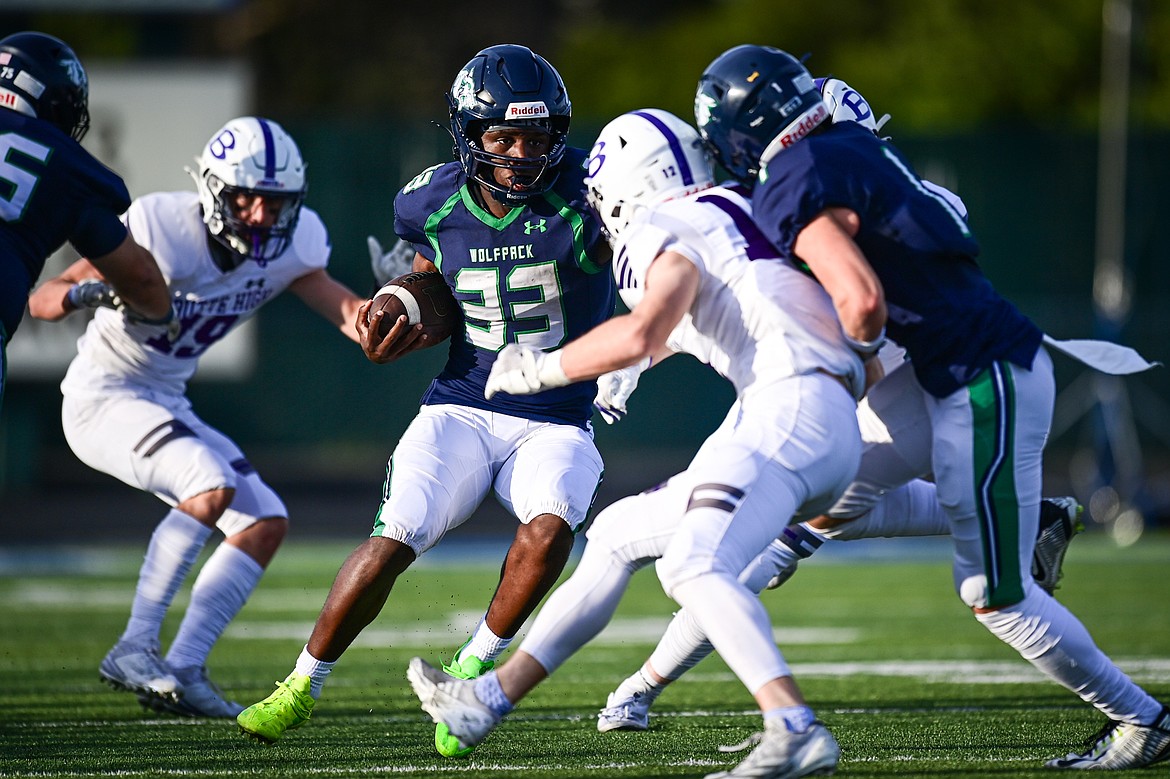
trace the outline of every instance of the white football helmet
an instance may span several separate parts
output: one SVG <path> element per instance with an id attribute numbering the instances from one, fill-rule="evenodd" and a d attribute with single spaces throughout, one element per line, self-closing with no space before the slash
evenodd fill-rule
<path id="1" fill-rule="evenodd" d="M 839 78 L 817 78 L 815 82 L 830 113 L 831 122 L 850 121 L 855 122 L 868 129 L 875 134 L 879 133 L 882 127 L 891 118 L 888 113 L 877 119 L 872 109 L 863 96 Z"/>
<path id="2" fill-rule="evenodd" d="M 292 239 L 306 191 L 305 164 L 294 141 L 276 122 L 258 117 L 240 117 L 230 121 L 213 135 L 198 159 L 198 173 L 187 167 L 195 181 L 199 195 L 203 219 L 211 236 L 229 249 L 243 261 L 249 259 L 265 263 L 282 255 Z M 281 203 L 279 216 L 271 227 L 249 225 L 235 215 L 232 205 L 234 197 L 241 192 L 264 195 Z"/>
<path id="3" fill-rule="evenodd" d="M 607 237 L 612 246 L 637 214 L 650 206 L 710 187 L 715 182 L 697 130 L 669 112 L 656 109 L 643 109 L 621 115 L 605 126 L 599 135 L 589 156 L 585 181 L 588 201 L 600 217 Z"/>

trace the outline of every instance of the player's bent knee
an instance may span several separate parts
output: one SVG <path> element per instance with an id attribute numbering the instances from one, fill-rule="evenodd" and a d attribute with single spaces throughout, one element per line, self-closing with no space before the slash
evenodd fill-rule
<path id="1" fill-rule="evenodd" d="M 562 518 L 553 514 L 543 514 L 517 527 L 516 538 L 517 542 L 536 547 L 549 548 L 562 545 L 567 541 L 572 544 L 572 531 L 566 521 Z"/>
<path id="2" fill-rule="evenodd" d="M 236 490 L 230 486 L 206 491 L 186 499 L 176 505 L 176 509 L 189 515 L 206 525 L 213 526 L 230 506 L 235 496 Z"/>
<path id="3" fill-rule="evenodd" d="M 671 552 L 670 547 L 658 561 L 655 567 L 656 572 L 664 591 L 668 596 L 674 598 L 674 589 L 683 583 L 708 574 L 719 572 L 727 574 L 732 578 L 736 578 L 737 574 L 721 568 L 717 560 L 700 556 L 689 556 Z"/>
<path id="4" fill-rule="evenodd" d="M 286 536 L 288 529 L 288 519 L 284 517 L 267 517 L 259 520 L 243 530 L 228 537 L 227 542 L 244 552 L 263 567 L 267 567 Z"/>
<path id="5" fill-rule="evenodd" d="M 395 578 L 409 567 L 417 557 L 415 550 L 409 545 L 402 541 L 389 537 L 376 536 L 369 538 L 351 554 L 350 559 L 375 572 L 378 578 L 390 577 Z"/>

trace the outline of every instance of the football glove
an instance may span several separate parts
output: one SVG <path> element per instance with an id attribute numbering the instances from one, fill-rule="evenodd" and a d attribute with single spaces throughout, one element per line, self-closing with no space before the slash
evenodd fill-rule
<path id="1" fill-rule="evenodd" d="M 413 245 L 399 238 L 389 252 L 383 252 L 383 248 L 379 241 L 373 236 L 368 236 L 367 240 L 372 272 L 378 287 L 382 286 L 391 280 L 412 271 L 414 257 L 416 253 Z"/>
<path id="2" fill-rule="evenodd" d="M 72 309 L 95 308 L 102 306 L 113 308 L 119 308 L 122 304 L 120 298 L 106 282 L 93 278 L 80 281 L 71 287 L 66 294 L 66 298 Z"/>
<path id="3" fill-rule="evenodd" d="M 638 384 L 640 376 L 650 365 L 651 358 L 647 357 L 635 365 L 620 369 L 604 374 L 597 379 L 598 390 L 593 403 L 594 407 L 601 415 L 607 424 L 613 424 L 623 419 L 627 412 L 626 403 Z"/>
<path id="4" fill-rule="evenodd" d="M 568 385 L 570 383 L 561 366 L 561 350 L 547 353 L 517 344 L 508 344 L 499 353 L 492 367 L 485 386 L 484 397 L 489 400 L 498 392 L 519 395 L 534 394 L 546 389 Z"/>

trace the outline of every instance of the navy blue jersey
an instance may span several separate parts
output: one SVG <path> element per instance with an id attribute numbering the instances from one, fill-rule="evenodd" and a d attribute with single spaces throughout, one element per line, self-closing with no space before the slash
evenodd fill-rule
<path id="1" fill-rule="evenodd" d="M 979 248 L 964 219 L 942 197 L 925 187 L 898 149 L 856 124 L 845 122 L 824 128 L 777 154 L 769 163 L 753 193 L 753 214 L 764 232 L 788 258 L 794 257 L 793 246 L 799 232 L 822 211 L 831 207 L 848 207 L 860 216 L 860 229 L 854 239 L 882 282 L 888 307 L 887 334 L 907 350 L 922 388 L 942 398 L 964 386 L 995 361 L 1006 360 L 1029 369 L 1043 333 L 1009 301 L 996 292 L 975 261 Z"/>
<path id="2" fill-rule="evenodd" d="M 131 204 L 125 182 L 52 124 L 8 110 L 0 110 L 0 319 L 10 336 L 16 330 L 27 304 L 29 291 L 39 278 L 47 258 L 68 240 L 83 257 L 99 257 L 117 249 L 128 233 L 117 217 Z"/>
<path id="3" fill-rule="evenodd" d="M 498 352 L 507 343 L 517 343 L 546 351 L 559 348 L 612 315 L 616 303 L 610 272 L 596 261 L 604 245 L 599 223 L 584 201 L 584 151 L 568 149 L 557 182 L 550 191 L 498 219 L 475 202 L 460 163 L 452 162 L 429 168 L 403 187 L 395 199 L 395 232 L 436 265 L 446 279 L 464 314 L 464 327 L 452 336 L 447 364 L 423 396 L 423 404 L 458 404 L 536 420 L 587 426 L 596 392 L 595 382 L 578 383 L 529 396 L 495 395 L 490 402 L 483 398 L 485 382 Z"/>

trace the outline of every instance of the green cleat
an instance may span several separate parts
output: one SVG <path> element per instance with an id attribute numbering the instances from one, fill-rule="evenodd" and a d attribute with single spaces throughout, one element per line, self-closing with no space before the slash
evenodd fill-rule
<path id="1" fill-rule="evenodd" d="M 476 679 L 494 668 L 495 661 L 483 661 L 473 655 L 467 657 L 460 661 L 456 656 L 449 665 L 442 665 L 443 671 L 454 678 L 461 679 Z"/>
<path id="2" fill-rule="evenodd" d="M 282 682 L 276 682 L 277 690 L 267 698 L 245 709 L 237 715 L 236 720 L 241 734 L 266 744 L 274 743 L 288 730 L 298 727 L 309 720 L 315 702 L 309 693 L 311 682 L 309 677 L 294 671 Z"/>
<path id="3" fill-rule="evenodd" d="M 470 643 L 470 638 L 455 654 L 450 664 L 443 664 L 442 668 L 445 673 L 454 678 L 471 680 L 479 677 L 493 669 L 495 661 L 484 661 L 473 655 L 469 655 L 461 661 L 458 654 Z M 439 754 L 445 757 L 455 758 L 468 756 L 474 751 L 475 747 L 461 747 L 457 739 L 450 735 L 447 725 L 438 723 L 435 730 L 435 747 Z"/>
<path id="4" fill-rule="evenodd" d="M 442 756 L 450 758 L 461 758 L 469 756 L 474 750 L 475 746 L 467 747 L 461 747 L 457 738 L 451 735 L 446 724 L 438 723 L 435 729 L 435 746 L 438 753 Z"/>

